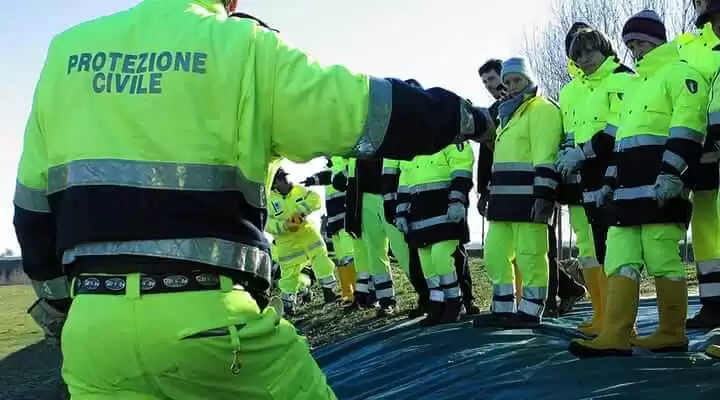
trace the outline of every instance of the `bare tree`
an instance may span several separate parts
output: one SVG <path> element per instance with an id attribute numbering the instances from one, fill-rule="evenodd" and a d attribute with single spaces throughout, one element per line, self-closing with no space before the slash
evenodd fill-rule
<path id="1" fill-rule="evenodd" d="M 534 27 L 526 33 L 522 46 L 522 52 L 528 59 L 538 78 L 538 83 L 546 95 L 557 100 L 560 90 L 570 79 L 567 68 L 567 58 L 565 52 L 565 38 L 567 32 L 574 22 L 584 22 L 605 33 L 612 42 L 622 61 L 630 65 L 631 60 L 621 38 L 622 29 L 625 22 L 630 16 L 644 9 L 654 9 L 664 20 L 670 37 L 693 29 L 694 11 L 692 0 L 623 0 L 553 0 L 551 4 L 551 13 L 554 23 L 539 29 Z"/>
<path id="2" fill-rule="evenodd" d="M 12 249 L 6 248 L 0 252 L 0 258 L 7 257 L 14 257 L 15 255 L 14 251 Z"/>

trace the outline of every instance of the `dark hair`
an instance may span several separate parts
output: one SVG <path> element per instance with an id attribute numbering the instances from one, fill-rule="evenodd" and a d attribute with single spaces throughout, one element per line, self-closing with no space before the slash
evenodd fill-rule
<path id="1" fill-rule="evenodd" d="M 483 64 L 478 68 L 478 74 L 480 75 L 488 73 L 494 71 L 499 75 L 501 74 L 502 66 L 502 60 L 498 59 L 489 59 Z"/>
<path id="2" fill-rule="evenodd" d="M 609 39 L 601 32 L 592 28 L 580 28 L 575 34 L 570 46 L 569 55 L 570 59 L 577 60 L 583 52 L 597 50 L 606 57 L 618 57 Z"/>

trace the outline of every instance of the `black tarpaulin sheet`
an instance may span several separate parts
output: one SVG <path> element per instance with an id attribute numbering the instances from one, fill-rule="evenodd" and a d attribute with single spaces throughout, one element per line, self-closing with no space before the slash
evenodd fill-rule
<path id="1" fill-rule="evenodd" d="M 720 343 L 720 331 L 708 333 L 688 331 L 691 341 L 689 354 L 657 355 L 637 349 L 632 357 L 577 360 L 566 351 L 569 341 L 580 334 L 571 327 L 590 316 L 590 305 L 582 304 L 571 314 L 562 318 L 548 321 L 536 330 L 497 330 L 473 328 L 470 321 L 427 329 L 418 327 L 415 320 L 373 331 L 315 350 L 314 355 L 325 372 L 339 399 L 431 399 L 435 400 L 456 399 L 635 399 L 720 399 L 720 361 L 709 358 L 701 352 L 710 343 Z M 655 299 L 641 300 L 637 326 L 641 335 L 652 333 L 658 323 Z M 694 314 L 699 308 L 698 299 L 690 299 L 689 314 Z"/>

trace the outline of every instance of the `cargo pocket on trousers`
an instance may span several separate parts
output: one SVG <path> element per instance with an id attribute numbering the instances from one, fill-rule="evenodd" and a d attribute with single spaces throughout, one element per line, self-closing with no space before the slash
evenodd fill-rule
<path id="1" fill-rule="evenodd" d="M 236 324 L 223 327 L 193 332 L 186 331 L 181 333 L 178 340 L 180 356 L 187 358 L 183 360 L 177 360 L 178 368 L 192 374 L 198 372 L 202 375 L 211 374 L 217 378 L 217 374 L 226 371 L 230 374 L 237 375 L 241 373 L 242 367 L 240 354 L 241 350 L 239 331 L 246 327 L 246 324 Z"/>

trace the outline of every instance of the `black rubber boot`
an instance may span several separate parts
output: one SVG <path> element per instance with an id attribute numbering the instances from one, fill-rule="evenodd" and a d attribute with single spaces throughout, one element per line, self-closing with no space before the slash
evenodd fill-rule
<path id="1" fill-rule="evenodd" d="M 461 314 L 464 310 L 464 306 L 461 298 L 456 298 L 454 299 L 449 299 L 445 301 L 445 306 L 440 321 L 441 324 L 457 323 L 460 320 Z"/>
<path id="2" fill-rule="evenodd" d="M 395 299 L 379 299 L 379 308 L 377 309 L 376 316 L 379 318 L 387 317 L 395 315 L 397 311 L 397 308 Z"/>
<path id="3" fill-rule="evenodd" d="M 686 329 L 707 330 L 712 330 L 716 328 L 720 327 L 720 311 L 706 306 L 702 306 L 699 312 L 694 316 L 686 321 Z"/>
<path id="4" fill-rule="evenodd" d="M 526 314 L 522 312 L 518 312 L 511 318 L 505 321 L 503 328 L 508 329 L 532 329 L 540 326 L 540 318 Z"/>
<path id="5" fill-rule="evenodd" d="M 440 324 L 443 316 L 445 307 L 445 303 L 440 302 L 431 301 L 428 305 L 427 317 L 419 322 L 420 325 L 425 327 L 434 326 Z"/>
<path id="6" fill-rule="evenodd" d="M 515 313 L 495 313 L 490 312 L 486 313 L 482 313 L 474 317 L 473 322 L 473 327 L 478 328 L 502 328 L 507 325 L 509 320 L 515 317 Z"/>
<path id="7" fill-rule="evenodd" d="M 416 308 L 413 309 L 408 312 L 408 317 L 412 319 L 420 317 L 426 314 L 428 309 L 428 304 L 429 300 L 427 299 L 419 298 L 417 304 Z"/>
<path id="8" fill-rule="evenodd" d="M 340 298 L 340 297 L 333 289 L 329 288 L 322 288 L 323 295 L 325 304 L 332 304 L 337 302 Z"/>

